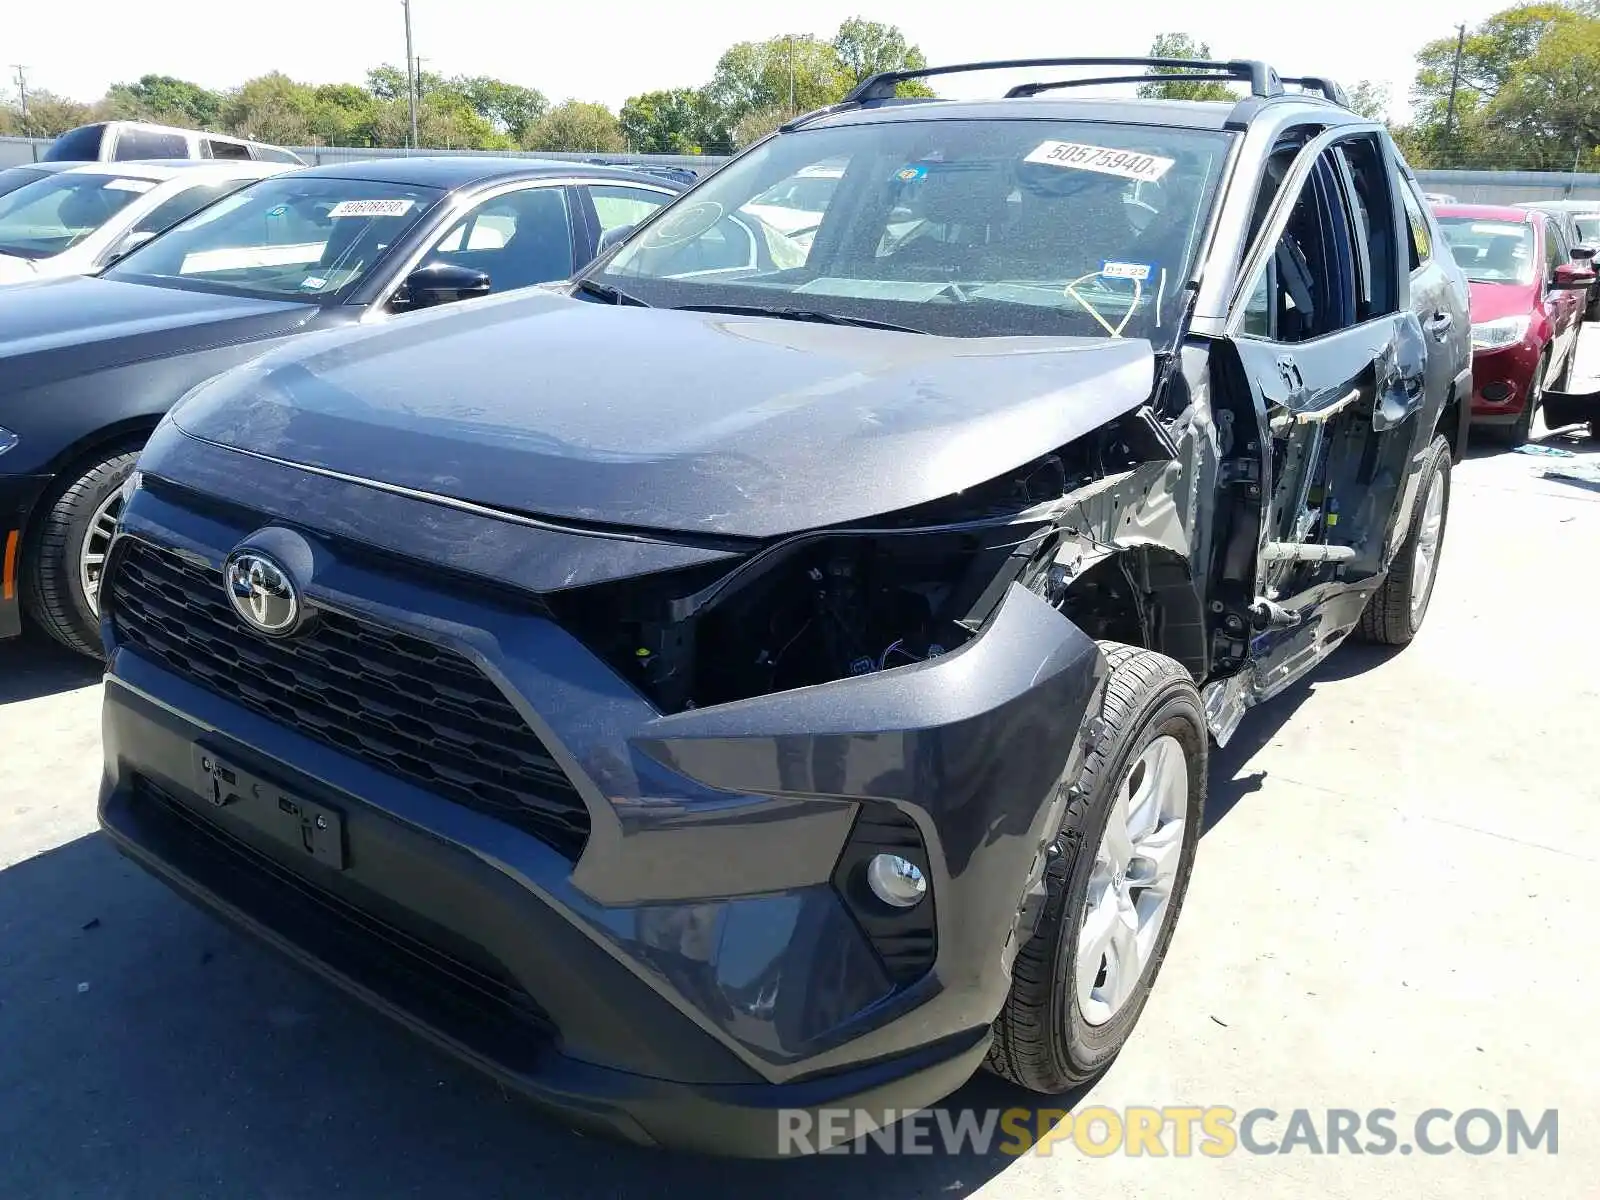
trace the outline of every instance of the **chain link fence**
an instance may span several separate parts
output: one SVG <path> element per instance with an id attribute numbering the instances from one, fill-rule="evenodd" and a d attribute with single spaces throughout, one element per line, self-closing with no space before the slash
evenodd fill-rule
<path id="1" fill-rule="evenodd" d="M 1600 211 L 1600 173 L 1503 170 L 1423 170 L 1416 173 L 1427 192 L 1448 195 L 1460 203 L 1508 204 L 1549 199 L 1594 200 Z M 726 155 L 665 155 L 608 153 L 448 150 L 388 148 L 290 147 L 310 165 L 418 155 L 485 155 L 670 167 L 685 167 L 703 175 L 729 161 Z M 0 137 L 0 168 L 37 161 L 50 143 L 48 139 Z"/>

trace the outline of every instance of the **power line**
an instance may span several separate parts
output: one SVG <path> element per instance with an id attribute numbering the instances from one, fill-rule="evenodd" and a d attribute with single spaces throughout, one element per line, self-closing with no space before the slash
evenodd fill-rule
<path id="1" fill-rule="evenodd" d="M 1458 39 L 1453 62 L 1452 75 L 1447 108 L 1444 134 L 1447 143 L 1451 137 L 1454 121 L 1457 93 L 1459 85 L 1461 62 L 1464 49 L 1465 23 L 1458 25 Z"/>
<path id="2" fill-rule="evenodd" d="M 407 67 L 407 79 L 410 125 L 410 146 L 414 149 L 418 148 L 417 79 L 413 42 L 410 0 L 401 0 L 404 12 Z"/>
<path id="3" fill-rule="evenodd" d="M 28 127 L 28 102 L 26 76 L 27 64 L 11 64 L 16 73 L 15 77 L 18 85 L 20 102 L 20 116 L 24 133 Z"/>

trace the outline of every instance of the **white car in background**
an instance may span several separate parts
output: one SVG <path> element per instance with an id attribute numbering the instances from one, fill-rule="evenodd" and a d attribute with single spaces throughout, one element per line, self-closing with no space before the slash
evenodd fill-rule
<path id="1" fill-rule="evenodd" d="M 0 285 L 73 275 L 95 275 L 143 242 L 221 198 L 261 178 L 297 169 L 290 164 L 242 161 L 182 161 L 68 164 L 47 162 L 5 170 L 3 183 L 16 184 L 18 175 L 38 176 L 0 191 Z"/>

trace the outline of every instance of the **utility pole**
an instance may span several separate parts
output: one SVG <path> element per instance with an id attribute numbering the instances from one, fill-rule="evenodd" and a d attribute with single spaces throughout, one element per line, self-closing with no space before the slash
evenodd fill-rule
<path id="1" fill-rule="evenodd" d="M 1446 114 L 1445 137 L 1447 144 L 1453 135 L 1454 122 L 1457 94 L 1459 85 L 1461 62 L 1464 49 L 1465 23 L 1458 25 L 1458 39 L 1453 62 L 1452 75 Z"/>
<path id="2" fill-rule="evenodd" d="M 410 0 L 401 0 L 404 11 L 405 24 L 408 96 L 410 125 L 410 146 L 414 149 L 418 148 L 417 81 L 413 44 Z"/>
<path id="3" fill-rule="evenodd" d="M 28 129 L 28 100 L 26 78 L 27 65 L 23 64 L 10 64 L 15 68 L 20 100 L 20 116 L 23 130 L 25 137 Z"/>

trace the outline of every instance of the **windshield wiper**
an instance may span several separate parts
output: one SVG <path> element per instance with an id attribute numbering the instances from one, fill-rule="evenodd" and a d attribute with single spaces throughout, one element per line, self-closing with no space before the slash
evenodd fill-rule
<path id="1" fill-rule="evenodd" d="M 640 307 L 651 307 L 646 302 L 621 290 L 583 277 L 575 282 L 575 290 L 584 292 L 606 302 L 617 305 L 628 305 Z"/>
<path id="2" fill-rule="evenodd" d="M 899 324 L 817 310 L 788 307 L 770 307 L 754 305 L 690 304 L 672 306 L 676 310 L 773 317 L 771 318 L 834 325 L 850 326 L 900 332 L 923 334 L 927 331 Z"/>

